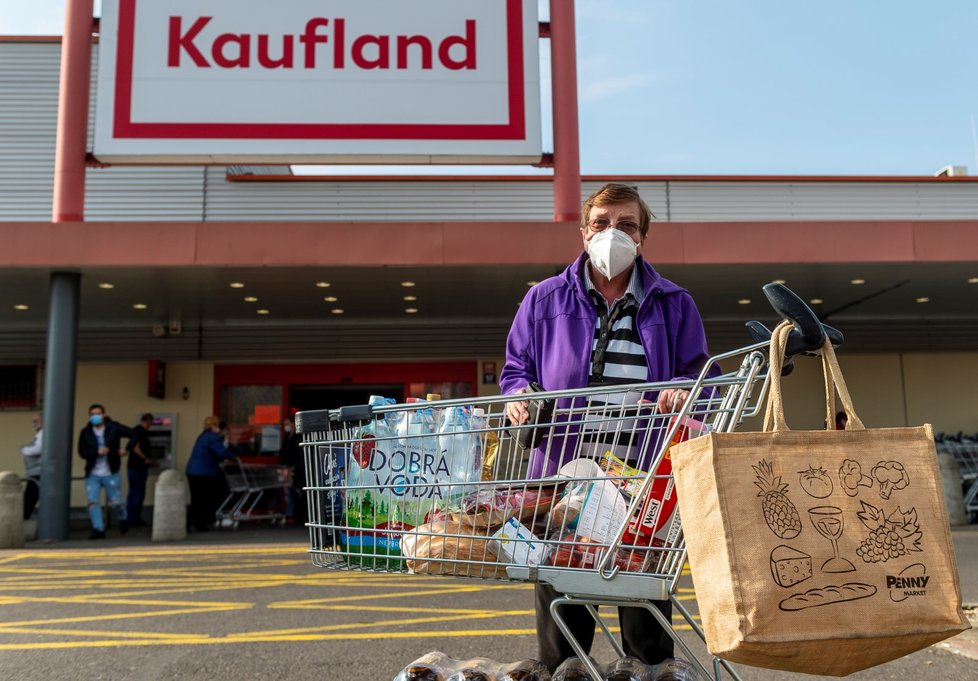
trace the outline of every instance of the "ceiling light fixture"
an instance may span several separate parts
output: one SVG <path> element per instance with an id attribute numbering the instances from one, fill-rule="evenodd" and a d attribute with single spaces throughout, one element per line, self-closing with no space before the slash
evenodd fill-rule
<path id="1" fill-rule="evenodd" d="M 918 297 L 915 299 L 917 303 L 926 303 L 930 302 L 930 298 L 928 297 Z"/>
<path id="2" fill-rule="evenodd" d="M 315 286 L 319 288 L 329 288 L 331 285 L 331 283 L 326 281 L 320 281 L 315 283 Z"/>
<path id="3" fill-rule="evenodd" d="M 246 296 L 243 300 L 250 303 L 258 302 L 258 298 L 254 296 Z"/>
<path id="4" fill-rule="evenodd" d="M 328 302 L 333 303 L 338 301 L 338 298 L 335 296 L 327 296 L 322 299 L 326 302 Z"/>
<path id="5" fill-rule="evenodd" d="M 331 310 L 331 313 L 337 315 L 343 314 L 345 312 L 344 309 L 340 308 L 335 308 Z"/>
<path id="6" fill-rule="evenodd" d="M 232 282 L 228 285 L 232 288 L 236 289 L 240 289 L 245 287 L 245 284 L 242 282 Z"/>
<path id="7" fill-rule="evenodd" d="M 978 277 L 970 277 L 967 281 L 967 283 L 972 284 L 978 284 Z"/>
<path id="8" fill-rule="evenodd" d="M 13 309 L 20 311 L 25 311 L 29 309 L 29 306 L 24 304 L 15 304 Z"/>
<path id="9" fill-rule="evenodd" d="M 138 310 L 143 310 L 147 309 L 147 304 L 137 303 L 133 305 L 133 309 Z"/>
<path id="10" fill-rule="evenodd" d="M 738 304 L 743 305 L 747 305 L 751 303 L 751 300 L 746 298 L 745 298 L 737 300 Z"/>
<path id="11" fill-rule="evenodd" d="M 535 280 L 529 280 L 531 281 L 527 281 L 526 284 L 528 287 L 532 287 L 538 284 L 539 282 Z"/>
<path id="12" fill-rule="evenodd" d="M 108 290 L 114 288 L 114 284 L 113 284 L 109 282 L 103 282 L 98 284 L 98 288 Z"/>
<path id="13" fill-rule="evenodd" d="M 809 300 L 810 303 L 814 305 L 819 305 L 823 303 L 823 299 L 819 298 L 813 298 Z"/>
<path id="14" fill-rule="evenodd" d="M 853 285 L 861 285 L 866 284 L 865 279 L 859 278 L 855 278 L 849 282 Z"/>
<path id="15" fill-rule="evenodd" d="M 402 281 L 400 286 L 407 288 L 415 287 L 416 286 L 415 282 L 411 281 Z"/>
<path id="16" fill-rule="evenodd" d="M 419 311 L 417 310 L 419 309 L 411 307 L 413 308 L 405 308 L 405 313 L 410 314 L 415 314 Z"/>
<path id="17" fill-rule="evenodd" d="M 270 314 L 270 310 L 262 308 L 264 309 L 260 309 L 256 310 L 257 314 L 262 315 L 266 315 Z"/>
<path id="18" fill-rule="evenodd" d="M 403 297 L 404 302 L 412 302 L 417 300 L 417 297 L 413 295 L 408 295 Z"/>
<path id="19" fill-rule="evenodd" d="M 775 279 L 771 281 L 775 284 L 783 285 L 787 282 L 786 281 L 785 279 Z"/>

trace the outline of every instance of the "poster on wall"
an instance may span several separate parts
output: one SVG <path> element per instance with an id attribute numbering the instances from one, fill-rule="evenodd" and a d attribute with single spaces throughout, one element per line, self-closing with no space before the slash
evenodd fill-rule
<path id="1" fill-rule="evenodd" d="M 283 0 L 279 2 L 244 3 L 239 0 L 103 0 L 100 27 L 94 154 L 100 162 L 129 163 L 532 163 L 541 157 L 538 0 Z"/>

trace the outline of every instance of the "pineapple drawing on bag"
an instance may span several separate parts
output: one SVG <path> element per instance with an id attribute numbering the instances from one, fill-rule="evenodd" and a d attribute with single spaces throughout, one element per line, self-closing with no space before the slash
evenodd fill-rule
<path id="1" fill-rule="evenodd" d="M 782 482 L 782 477 L 775 474 L 771 463 L 763 459 L 757 465 L 752 467 L 757 475 L 756 485 L 761 490 L 758 496 L 762 498 L 762 508 L 765 521 L 768 526 L 775 535 L 783 539 L 791 539 L 797 537 L 802 529 L 801 518 L 795 505 L 787 498 L 788 484 Z"/>

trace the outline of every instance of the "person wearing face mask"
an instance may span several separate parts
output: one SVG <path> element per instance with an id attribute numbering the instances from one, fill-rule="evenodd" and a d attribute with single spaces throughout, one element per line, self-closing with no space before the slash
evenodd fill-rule
<path id="1" fill-rule="evenodd" d="M 284 489 L 285 514 L 287 523 L 294 523 L 298 515 L 300 519 L 304 516 L 301 506 L 303 502 L 301 490 L 304 478 L 304 468 L 301 446 L 301 437 L 295 430 L 292 418 L 285 418 L 283 422 L 284 441 L 280 454 L 280 463 L 288 467 L 293 485 Z M 300 469 L 303 469 L 303 473 L 300 474 Z"/>
<path id="2" fill-rule="evenodd" d="M 101 491 L 104 487 L 109 507 L 115 511 L 119 520 L 120 533 L 126 534 L 128 530 L 127 510 L 122 498 L 120 476 L 121 456 L 127 454 L 121 443 L 122 437 L 131 437 L 132 430 L 112 420 L 106 415 L 104 406 L 96 403 L 89 406 L 89 422 L 80 432 L 78 444 L 79 455 L 85 460 L 85 484 L 88 508 L 92 526 L 89 539 L 98 539 L 105 538 L 105 522 L 100 505 Z"/>
<path id="3" fill-rule="evenodd" d="M 506 345 L 506 360 L 500 375 L 501 394 L 519 394 L 536 382 L 545 390 L 575 389 L 605 385 L 619 387 L 604 399 L 617 410 L 627 408 L 628 394 L 619 388 L 630 383 L 660 382 L 697 377 L 709 356 L 701 317 L 689 292 L 659 275 L 642 256 L 652 214 L 634 187 L 613 183 L 602 186 L 583 203 L 580 229 L 584 251 L 565 271 L 532 287 L 526 295 L 511 326 Z M 600 456 L 608 450 L 644 470 L 654 452 L 650 448 L 640 451 L 634 433 L 589 432 L 584 425 L 579 435 L 553 435 L 549 457 L 541 447 L 530 454 L 529 477 L 553 476 L 562 465 L 575 456 Z M 619 608 L 624 652 L 652 665 L 673 656 L 673 641 L 645 608 Z M 576 655 L 550 615 L 550 603 L 560 595 L 548 584 L 536 584 L 536 610 L 539 659 L 553 671 L 564 659 Z M 565 606 L 560 610 L 576 640 L 589 652 L 596 624 L 584 606 Z M 689 394 L 683 389 L 666 389 L 653 396 L 660 412 L 678 411 Z M 511 423 L 524 423 L 528 417 L 528 402 L 509 401 L 505 411 Z M 668 601 L 654 602 L 669 622 L 672 609 Z M 592 406 L 603 400 L 597 395 L 590 401 Z"/>

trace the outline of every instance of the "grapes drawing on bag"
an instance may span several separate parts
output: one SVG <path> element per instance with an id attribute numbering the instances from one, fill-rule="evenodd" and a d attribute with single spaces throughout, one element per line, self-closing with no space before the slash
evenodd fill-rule
<path id="1" fill-rule="evenodd" d="M 802 529 L 802 522 L 798 511 L 794 504 L 788 499 L 787 494 L 790 486 L 782 481 L 782 476 L 775 473 L 771 463 L 763 459 L 752 467 L 757 476 L 754 484 L 761 490 L 757 496 L 762 498 L 762 509 L 764 518 L 767 525 L 776 536 L 783 539 L 792 539 L 798 536 Z"/>
<path id="2" fill-rule="evenodd" d="M 860 501 L 863 509 L 857 513 L 858 518 L 870 532 L 868 536 L 856 550 L 857 555 L 866 563 L 880 563 L 912 553 L 921 551 L 920 544 L 922 538 L 915 506 L 904 512 L 899 506 L 887 516 L 881 507 L 876 507 L 864 501 Z"/>

